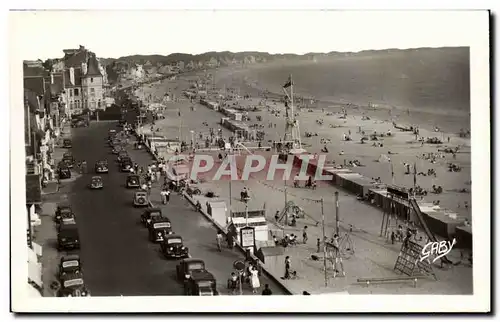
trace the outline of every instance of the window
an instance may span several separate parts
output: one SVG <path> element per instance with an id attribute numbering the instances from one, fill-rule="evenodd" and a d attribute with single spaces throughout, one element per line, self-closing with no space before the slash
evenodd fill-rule
<path id="1" fill-rule="evenodd" d="M 90 90 L 91 94 L 91 96 L 93 96 L 94 98 L 95 94 L 95 88 L 91 88 Z"/>
<path id="2" fill-rule="evenodd" d="M 79 95 L 79 91 L 76 87 L 74 90 L 74 96 L 78 96 Z"/>
<path id="3" fill-rule="evenodd" d="M 70 110 L 73 110 L 75 106 L 74 107 L 74 102 L 71 102 L 70 105 Z"/>
<path id="4" fill-rule="evenodd" d="M 71 97 L 73 97 L 73 89 L 69 89 L 70 98 Z"/>
<path id="5" fill-rule="evenodd" d="M 98 108 L 101 108 L 101 101 L 99 98 L 98 103 Z"/>
<path id="6" fill-rule="evenodd" d="M 91 80 L 91 83 L 93 83 L 93 78 L 89 79 Z"/>

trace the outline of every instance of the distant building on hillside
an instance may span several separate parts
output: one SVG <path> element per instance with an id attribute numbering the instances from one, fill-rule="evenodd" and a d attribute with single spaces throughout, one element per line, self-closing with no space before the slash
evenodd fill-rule
<path id="1" fill-rule="evenodd" d="M 62 60 L 64 64 L 63 72 L 65 100 L 67 108 L 67 113 L 71 115 L 76 114 L 81 114 L 85 108 L 93 111 L 97 109 L 105 109 L 104 96 L 107 78 L 105 74 L 105 70 L 98 60 L 95 54 L 84 47 L 80 45 L 79 49 L 67 49 L 63 50 L 65 55 Z"/>

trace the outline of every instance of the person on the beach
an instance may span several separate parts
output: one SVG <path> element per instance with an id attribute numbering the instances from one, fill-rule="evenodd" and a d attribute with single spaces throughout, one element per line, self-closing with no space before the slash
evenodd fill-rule
<path id="1" fill-rule="evenodd" d="M 290 277 L 290 267 L 291 263 L 290 256 L 286 256 L 285 261 L 285 273 L 283 278 L 285 279 L 289 279 Z"/>
<path id="2" fill-rule="evenodd" d="M 302 237 L 303 235 L 303 243 L 306 244 L 308 239 L 307 230 L 308 226 L 304 226 L 303 232 Z"/>

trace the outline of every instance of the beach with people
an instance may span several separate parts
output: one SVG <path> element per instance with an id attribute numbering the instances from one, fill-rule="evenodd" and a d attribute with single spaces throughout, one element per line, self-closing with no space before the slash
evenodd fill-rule
<path id="1" fill-rule="evenodd" d="M 348 102 L 341 99 L 327 101 L 325 97 L 314 96 L 300 91 L 308 80 L 292 75 L 296 90 L 294 94 L 294 112 L 299 123 L 302 145 L 308 152 L 327 154 L 327 163 L 340 167 L 344 167 L 380 182 L 416 189 L 418 197 L 447 209 L 461 217 L 470 219 L 471 187 L 470 139 L 467 124 L 471 119 L 458 107 L 455 114 L 439 112 L 433 114 L 426 110 L 415 108 L 388 108 L 375 100 L 363 102 L 362 98 Z M 285 107 L 281 98 L 280 90 L 286 78 L 281 83 L 271 84 L 264 82 L 259 77 L 251 78 L 264 68 L 258 65 L 254 67 L 227 67 L 177 76 L 176 80 L 167 80 L 140 87 L 135 94 L 146 103 L 163 102 L 163 119 L 155 123 L 161 134 L 173 139 L 180 136 L 187 142 L 191 141 L 192 131 L 196 132 L 195 141 L 206 136 L 210 128 L 223 131 L 225 137 L 231 136 L 230 132 L 219 124 L 223 115 L 199 104 L 199 99 L 189 100 L 182 93 L 186 90 L 193 90 L 193 84 L 198 84 L 207 94 L 207 99 L 229 107 L 247 111 L 247 124 L 257 131 L 266 133 L 262 145 L 283 139 L 285 124 Z M 458 119 L 457 124 L 450 126 L 449 121 L 454 118 Z M 170 101 L 165 101 L 165 94 L 169 94 Z M 430 118 L 434 119 L 432 123 L 424 121 Z"/>

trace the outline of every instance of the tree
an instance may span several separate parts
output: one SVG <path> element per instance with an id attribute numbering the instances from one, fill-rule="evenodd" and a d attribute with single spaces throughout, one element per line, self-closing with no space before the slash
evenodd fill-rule
<path id="1" fill-rule="evenodd" d="M 50 72 L 52 72 L 54 63 L 53 59 L 47 59 L 46 61 L 42 63 L 42 66 L 47 70 Z"/>

